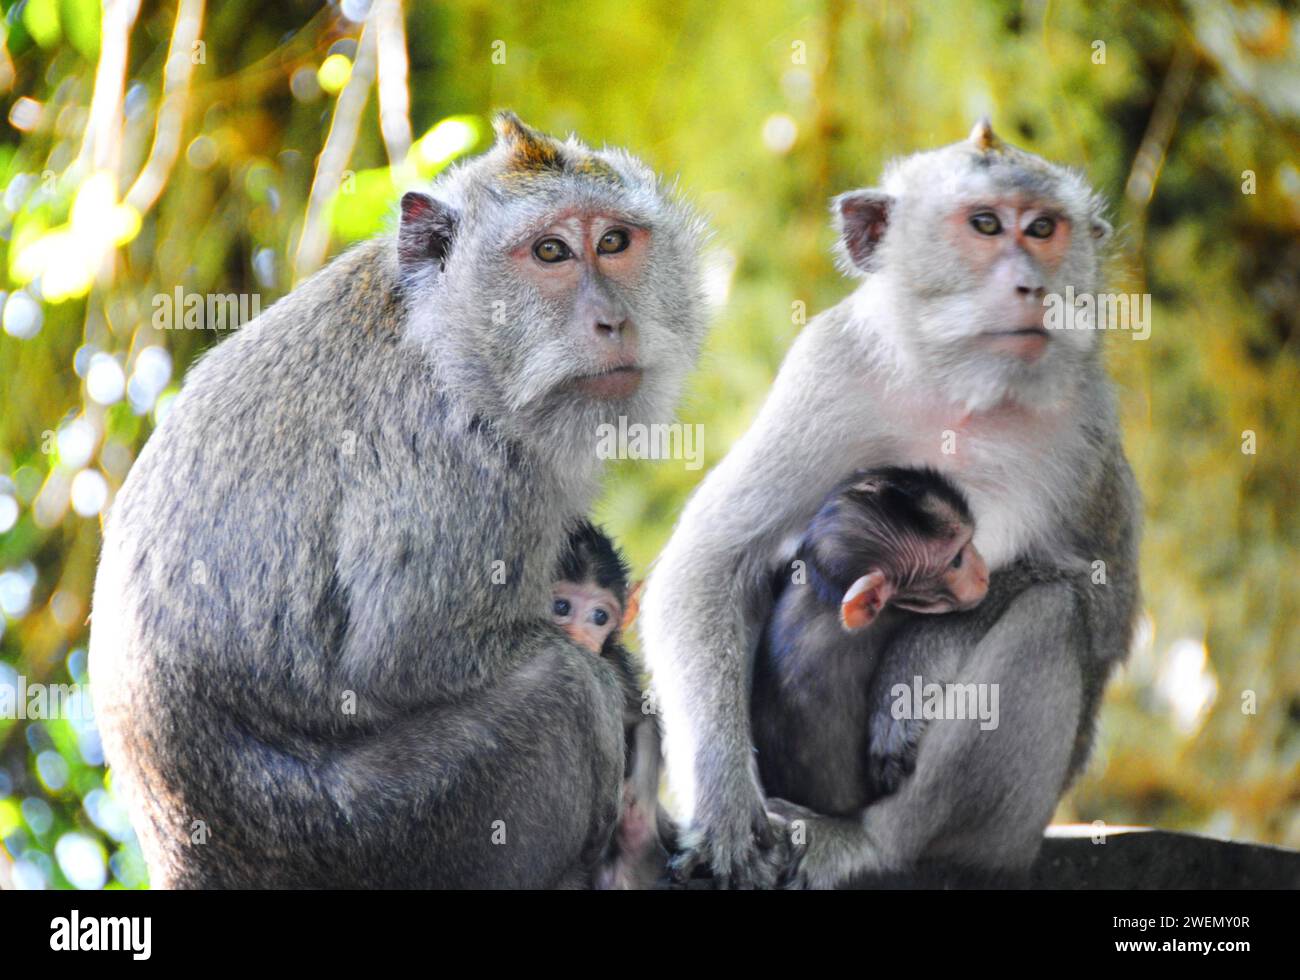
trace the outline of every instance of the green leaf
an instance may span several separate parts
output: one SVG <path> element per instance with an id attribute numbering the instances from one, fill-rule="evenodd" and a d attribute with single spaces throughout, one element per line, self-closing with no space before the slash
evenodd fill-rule
<path id="1" fill-rule="evenodd" d="M 22 14 L 22 22 L 38 45 L 47 49 L 54 47 L 60 40 L 62 36 L 57 0 L 28 0 Z"/>
<path id="2" fill-rule="evenodd" d="M 87 60 L 94 60 L 98 57 L 100 45 L 101 6 L 98 0 L 61 0 L 60 17 L 63 27 L 72 46 Z"/>

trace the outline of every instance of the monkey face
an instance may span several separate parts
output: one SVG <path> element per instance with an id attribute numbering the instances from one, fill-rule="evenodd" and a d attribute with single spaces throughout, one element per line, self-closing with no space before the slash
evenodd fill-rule
<path id="1" fill-rule="evenodd" d="M 595 654 L 600 654 L 606 641 L 620 626 L 623 618 L 621 607 L 613 593 L 590 582 L 580 583 L 561 581 L 552 587 L 552 621 L 565 630 L 574 642 Z"/>
<path id="2" fill-rule="evenodd" d="M 1045 317 L 1050 308 L 1097 289 L 1099 268 L 1098 247 L 1110 230 L 1100 215 L 1100 203 L 1078 175 L 1000 141 L 984 123 L 964 142 L 890 164 L 881 189 L 851 192 L 836 199 L 842 251 L 850 266 L 880 277 L 907 328 L 896 339 L 949 394 L 973 408 L 988 407 L 1008 397 L 1029 403 L 1059 398 L 1085 372 L 1098 347 L 1098 336 L 1067 309 L 1065 317 Z"/>
<path id="3" fill-rule="evenodd" d="M 473 410 L 508 434 L 535 441 L 539 431 L 553 434 L 560 452 L 569 448 L 593 455 L 599 427 L 603 422 L 666 420 L 704 337 L 704 301 L 698 255 L 703 226 L 689 207 L 664 192 L 650 169 L 619 150 L 593 151 L 576 140 L 558 141 L 503 113 L 496 121 L 497 142 L 489 153 L 446 173 L 426 197 L 442 221 L 409 221 L 405 198 L 398 250 L 412 295 L 411 340 L 435 350 L 440 380 Z M 429 249 L 425 237 L 442 233 L 446 244 Z"/>
<path id="4" fill-rule="evenodd" d="M 997 197 L 987 204 L 975 203 L 953 209 L 946 219 L 946 233 L 958 254 L 963 256 L 976 281 L 984 283 L 982 308 L 987 311 L 987 326 L 978 336 L 989 350 L 1032 363 L 1042 357 L 1050 341 L 1044 322 L 1046 286 L 1068 251 L 1072 224 L 1062 212 L 1029 199 Z"/>
<path id="5" fill-rule="evenodd" d="M 985 561 L 973 543 L 974 523 L 964 494 L 944 476 L 935 470 L 882 467 L 856 473 L 839 489 L 830 494 L 809 527 L 801 547 L 819 573 L 841 583 L 853 578 L 841 600 L 840 621 L 850 631 L 869 625 L 888 604 L 914 612 L 939 613 L 968 609 L 980 603 L 987 593 L 989 573 Z"/>
<path id="6" fill-rule="evenodd" d="M 987 594 L 989 575 L 986 563 L 969 537 L 946 565 L 917 575 L 905 586 L 897 591 L 893 600 L 897 607 L 920 613 L 942 613 L 970 609 L 979 604 Z"/>
<path id="7" fill-rule="evenodd" d="M 632 317 L 636 289 L 640 284 L 649 250 L 651 233 L 621 215 L 598 212 L 577 211 L 559 216 L 510 250 L 516 276 L 533 287 L 554 310 L 569 344 L 567 372 L 572 375 L 571 388 L 578 394 L 598 400 L 627 400 L 639 389 L 644 373 L 639 359 L 637 326 Z"/>

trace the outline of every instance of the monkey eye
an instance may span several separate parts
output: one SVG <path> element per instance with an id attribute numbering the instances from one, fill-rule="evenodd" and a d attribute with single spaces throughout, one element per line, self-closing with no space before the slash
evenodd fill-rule
<path id="1" fill-rule="evenodd" d="M 622 229 L 611 229 L 602 236 L 597 245 L 597 252 L 601 254 L 615 254 L 628 248 L 630 241 L 628 233 Z"/>
<path id="2" fill-rule="evenodd" d="M 557 598 L 553 602 L 553 614 L 559 617 L 567 617 L 571 611 L 571 604 L 567 599 Z"/>
<path id="3" fill-rule="evenodd" d="M 959 569 L 962 565 L 965 548 L 964 546 L 957 554 L 952 561 L 950 567 L 954 569 Z"/>
<path id="4" fill-rule="evenodd" d="M 538 260 L 548 264 L 561 262 L 573 256 L 569 248 L 562 240 L 556 238 L 548 238 L 539 242 L 534 246 L 533 253 Z"/>
<path id="5" fill-rule="evenodd" d="M 592 615 L 592 622 L 598 626 L 604 626 L 609 620 L 609 614 L 605 609 L 597 608 Z"/>
<path id="6" fill-rule="evenodd" d="M 998 217 L 991 212 L 980 212 L 970 217 L 970 224 L 979 233 L 985 235 L 995 235 L 1001 232 L 1002 226 Z"/>
<path id="7" fill-rule="evenodd" d="M 1035 219 L 1025 230 L 1025 234 L 1030 237 L 1041 239 L 1049 238 L 1053 233 L 1056 225 L 1055 221 L 1051 218 L 1043 216 Z"/>

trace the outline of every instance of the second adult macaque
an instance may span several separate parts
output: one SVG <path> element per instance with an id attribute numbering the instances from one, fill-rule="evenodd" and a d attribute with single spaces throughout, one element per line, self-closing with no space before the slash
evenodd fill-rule
<path id="1" fill-rule="evenodd" d="M 965 141 L 891 162 L 879 186 L 841 194 L 833 203 L 842 267 L 863 280 L 850 296 L 810 321 L 795 340 L 756 420 L 694 493 L 647 583 L 639 625 L 664 725 L 667 769 L 688 849 L 678 873 L 702 862 L 722 887 L 763 887 L 787 880 L 806 887 L 835 887 L 871 875 L 947 863 L 1014 872 L 1031 866 L 1058 800 L 1086 760 L 1103 686 L 1127 651 L 1137 608 L 1140 503 L 1125 455 L 1096 323 L 1048 330 L 1045 302 L 1102 290 L 1104 204 L 1078 173 L 1007 144 L 982 121 Z M 786 824 L 792 812 L 763 798 L 748 712 L 753 658 L 773 604 L 769 584 L 825 498 L 847 471 L 882 466 L 935 467 L 963 490 L 975 519 L 975 542 L 992 572 L 988 597 L 971 612 L 910 618 L 890 641 L 889 659 L 951 683 L 998 684 L 1001 723 L 985 732 L 975 720 L 929 728 L 908 780 L 853 818 L 805 815 L 801 846 Z"/>
<path id="2" fill-rule="evenodd" d="M 935 471 L 883 468 L 858 474 L 829 495 L 803 535 L 792 566 L 777 574 L 778 597 L 756 657 L 752 697 L 753 735 L 760 778 L 765 793 L 825 814 L 850 815 L 891 791 L 912 766 L 921 724 L 910 722 L 902 739 L 871 739 L 871 733 L 892 731 L 880 718 L 886 697 L 874 681 L 892 635 L 909 616 L 971 609 L 983 599 L 988 589 L 988 570 L 973 542 L 974 525 L 964 495 Z"/>

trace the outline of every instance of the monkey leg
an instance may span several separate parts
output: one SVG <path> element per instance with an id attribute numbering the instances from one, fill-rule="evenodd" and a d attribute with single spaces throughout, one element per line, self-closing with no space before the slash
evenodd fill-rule
<path id="1" fill-rule="evenodd" d="M 370 816 L 371 856 L 382 864 L 385 855 L 404 854 L 411 866 L 380 873 L 426 887 L 534 888 L 585 885 L 607 846 L 619 813 L 623 771 L 622 691 L 610 666 L 567 643 L 543 651 L 495 685 L 455 705 L 428 710 L 360 745 L 340 760 L 339 773 L 350 785 L 358 811 Z M 387 828 L 416 827 L 416 840 L 392 840 Z"/>
<path id="2" fill-rule="evenodd" d="M 982 731 L 980 719 L 931 719 L 919 747 L 915 770 L 894 795 L 879 800 L 853 819 L 826 818 L 774 799 L 768 807 L 788 821 L 804 853 L 791 883 L 802 887 L 834 888 L 870 874 L 905 871 L 921 862 L 947 864 L 964 868 L 1015 871 L 1027 868 L 1037 854 L 1043 833 L 1063 790 L 1083 704 L 1082 659 L 1089 647 L 1076 597 L 1065 582 L 1034 584 L 1014 598 L 989 630 L 971 644 L 971 623 L 954 617 L 933 617 L 934 625 L 908 641 L 926 638 L 939 662 L 957 655 L 956 683 L 997 686 L 997 727 Z"/>
<path id="3" fill-rule="evenodd" d="M 146 855 L 155 887 L 534 888 L 585 886 L 607 845 L 617 817 L 623 773 L 622 690 L 610 666 L 557 636 L 521 665 L 453 702 L 418 708 L 365 724 L 366 731 L 330 735 L 262 731 L 252 736 L 248 722 L 210 704 L 189 700 L 188 764 L 159 765 L 159 758 L 178 759 L 176 746 L 164 746 L 143 761 Z M 208 834 L 200 843 L 190 839 L 193 821 L 201 820 Z"/>

